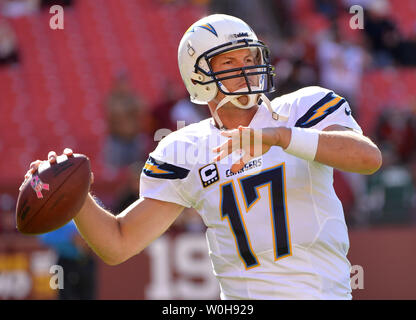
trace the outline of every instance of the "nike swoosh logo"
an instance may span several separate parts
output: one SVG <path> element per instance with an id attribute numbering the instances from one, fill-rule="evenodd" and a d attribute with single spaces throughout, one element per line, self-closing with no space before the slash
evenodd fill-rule
<path id="1" fill-rule="evenodd" d="M 352 111 L 351 113 L 351 109 L 347 110 L 347 108 L 345 108 L 345 112 L 347 116 L 351 115 Z"/>

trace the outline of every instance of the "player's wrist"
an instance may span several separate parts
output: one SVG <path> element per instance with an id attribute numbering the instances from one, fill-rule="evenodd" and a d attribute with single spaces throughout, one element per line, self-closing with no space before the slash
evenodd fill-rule
<path id="1" fill-rule="evenodd" d="M 282 127 L 278 127 L 276 128 L 275 129 L 275 143 L 274 145 L 281 147 L 284 149 L 289 145 L 291 136 L 291 132 L 290 128 Z"/>
<path id="2" fill-rule="evenodd" d="M 317 151 L 319 139 L 319 131 L 315 129 L 294 127 L 289 129 L 291 133 L 289 142 L 286 148 L 283 147 L 284 151 L 295 156 L 309 161 L 314 161 Z"/>

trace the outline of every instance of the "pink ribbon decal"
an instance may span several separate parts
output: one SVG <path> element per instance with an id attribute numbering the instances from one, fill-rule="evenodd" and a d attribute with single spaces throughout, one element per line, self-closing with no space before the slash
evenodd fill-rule
<path id="1" fill-rule="evenodd" d="M 42 190 L 46 190 L 49 191 L 49 184 L 46 184 L 41 181 L 38 176 L 33 176 L 31 182 L 31 186 L 34 190 L 36 192 L 37 198 L 43 198 Z"/>

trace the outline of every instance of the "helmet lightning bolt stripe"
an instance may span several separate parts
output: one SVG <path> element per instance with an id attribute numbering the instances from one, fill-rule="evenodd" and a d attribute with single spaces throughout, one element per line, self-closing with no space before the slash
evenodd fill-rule
<path id="1" fill-rule="evenodd" d="M 193 26 L 191 26 L 186 32 L 186 33 L 190 32 L 194 32 L 195 30 L 195 28 L 202 28 L 207 30 L 214 34 L 214 35 L 218 37 L 218 35 L 215 29 L 211 24 L 207 23 L 203 25 Z"/>

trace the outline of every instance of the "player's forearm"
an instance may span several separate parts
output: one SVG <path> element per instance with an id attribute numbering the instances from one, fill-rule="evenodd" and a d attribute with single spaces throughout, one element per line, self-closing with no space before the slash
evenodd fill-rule
<path id="1" fill-rule="evenodd" d="M 381 153 L 377 147 L 371 140 L 352 131 L 348 130 L 349 131 L 324 131 L 320 133 L 318 148 L 315 161 L 320 162 L 341 170 L 363 174 L 372 174 L 378 170 L 381 167 L 382 161 Z"/>
<path id="2" fill-rule="evenodd" d="M 320 131 L 319 136 L 318 147 L 316 152 L 315 161 L 341 170 L 363 174 L 371 174 L 377 171 L 380 167 L 382 162 L 381 153 L 375 144 L 369 139 L 350 130 L 344 130 L 334 131 Z M 291 128 L 279 128 L 279 144 L 284 150 L 288 147 L 291 137 Z"/>
<path id="3" fill-rule="evenodd" d="M 80 233 L 84 239 L 97 255 L 106 263 L 112 265 L 118 264 L 123 253 L 121 249 L 121 234 L 119 230 L 119 223 L 114 215 L 100 207 L 94 200 L 89 193 L 82 209 L 74 219 L 74 220 Z"/>
<path id="4" fill-rule="evenodd" d="M 167 230 L 185 208 L 179 204 L 152 199 L 140 198 L 116 216 L 98 206 L 90 195 L 83 207 L 74 220 L 81 234 L 88 244 L 101 259 L 108 264 L 113 265 L 119 264 L 139 253 L 144 249 L 153 241 Z"/>

